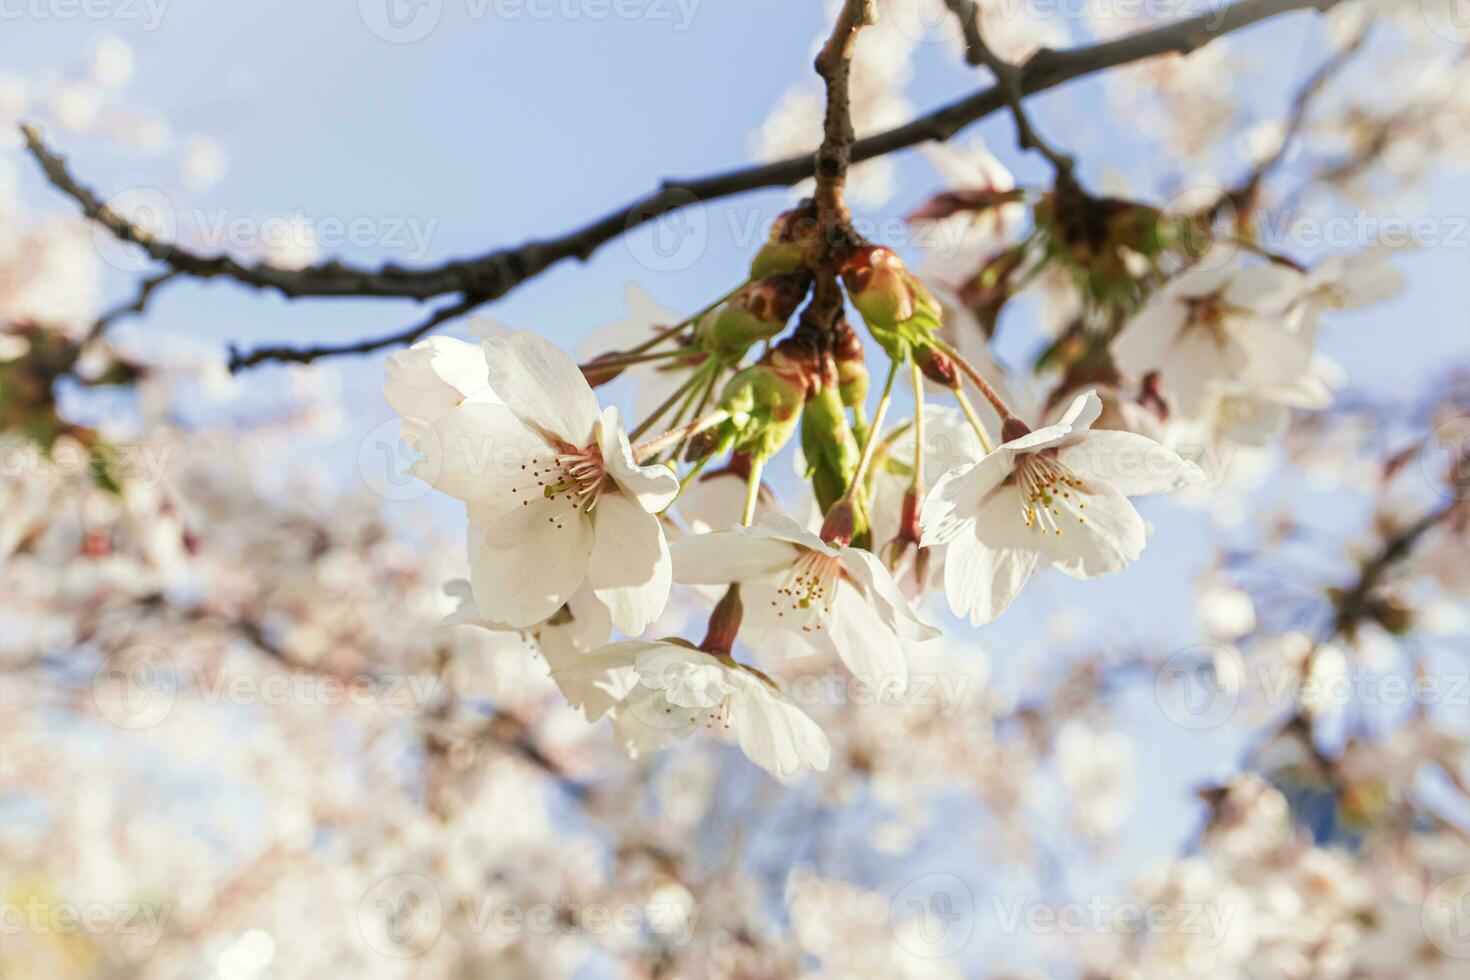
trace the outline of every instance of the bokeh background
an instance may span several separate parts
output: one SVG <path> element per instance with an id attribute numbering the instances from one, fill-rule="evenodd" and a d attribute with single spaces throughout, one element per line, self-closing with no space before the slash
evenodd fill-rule
<path id="1" fill-rule="evenodd" d="M 1374 246 L 1387 221 L 1424 222 L 1393 258 L 1406 284 L 1392 300 L 1333 318 L 1319 346 L 1342 370 L 1338 406 L 1264 450 L 1223 445 L 1207 491 L 1142 506 L 1154 530 L 1146 555 L 1124 575 L 1090 583 L 1043 575 L 1000 621 L 975 631 L 935 604 L 948 635 L 914 662 L 930 696 L 871 706 L 842 691 L 820 706 L 843 760 L 829 775 L 782 788 L 714 738 L 634 763 L 560 704 L 526 642 L 435 624 L 454 607 L 438 587 L 462 571 L 463 508 L 408 478 L 378 354 L 228 375 L 227 347 L 348 340 L 409 325 L 422 312 L 400 301 L 287 300 L 224 282 L 175 281 L 107 335 L 150 373 L 114 391 L 59 385 L 60 416 L 139 450 L 139 488 L 109 495 L 75 472 L 7 465 L 1 520 L 0 975 L 22 977 L 882 976 L 1463 976 L 1470 907 L 1450 902 L 1452 943 L 1422 921 L 1436 887 L 1468 871 L 1462 772 L 1467 715 L 1464 602 L 1446 577 L 1410 567 L 1394 585 L 1415 626 L 1342 645 L 1344 677 L 1427 669 L 1444 682 L 1425 723 L 1400 703 L 1326 711 L 1310 740 L 1329 755 L 1376 738 L 1370 768 L 1395 806 L 1346 818 L 1343 787 L 1283 777 L 1272 734 L 1297 705 L 1227 674 L 1265 662 L 1245 638 L 1287 646 L 1394 526 L 1445 498 L 1442 448 L 1470 355 L 1470 203 L 1462 176 L 1464 47 L 1453 8 L 1404 4 L 1273 19 L 1167 66 L 1088 78 L 1030 101 L 1045 130 L 1077 156 L 1087 185 L 1158 204 L 1236 180 L 1269 151 L 1299 85 L 1366 16 L 1380 16 L 1361 63 L 1337 77 L 1269 187 L 1270 246 L 1305 264 Z M 0 0 L 0 319 L 82 326 L 131 295 L 145 262 L 85 226 L 27 157 L 12 123 L 32 119 L 98 193 L 159 201 L 180 240 L 288 264 L 326 257 L 422 265 L 561 232 L 649 190 L 661 178 L 699 175 L 815 144 L 812 53 L 831 16 L 821 2 L 684 0 L 362 3 Z M 622 317 L 629 283 L 674 311 L 694 311 L 735 284 L 771 220 L 800 194 L 785 188 L 695 204 L 540 276 L 447 332 L 471 338 L 505 325 L 536 330 L 572 349 L 590 328 Z M 979 87 L 942 4 L 893 0 L 879 11 L 895 32 L 864 125 L 878 129 Z M 1093 2 L 982 5 L 1005 52 L 1080 44 L 1207 7 Z M 901 219 L 945 186 L 931 159 L 913 149 L 863 169 L 855 184 L 856 217 L 919 268 L 926 259 Z M 1030 364 L 1048 342 L 1043 300 L 1009 306 L 992 351 L 1022 390 L 1044 391 Z M 1024 187 L 1046 186 L 1045 163 L 1016 151 L 1010 121 L 997 113 L 955 139 L 988 145 Z M 1228 914 L 1228 929 L 1118 928 L 1113 912 L 1157 902 Z M 1357 180 L 1322 180 L 1334 158 L 1353 158 L 1376 113 L 1408 117 Z M 1028 917 L 1036 908 L 1092 909 L 1075 929 Z M 1227 847 L 1208 837 L 1231 805 L 1246 813 Z M 1377 819 L 1396 829 L 1392 859 L 1372 847 Z"/>

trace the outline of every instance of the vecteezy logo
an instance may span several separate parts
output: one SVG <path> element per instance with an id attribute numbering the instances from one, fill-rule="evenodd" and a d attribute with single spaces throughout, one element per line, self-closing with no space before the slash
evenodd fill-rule
<path id="1" fill-rule="evenodd" d="M 438 433 L 425 420 L 406 418 L 388 420 L 372 428 L 360 443 L 358 455 L 359 472 L 364 482 L 375 493 L 388 501 L 405 502 L 423 497 L 431 490 L 427 481 L 434 479 L 437 472 L 428 472 L 424 467 L 435 468 L 443 455 L 437 451 Z M 404 430 L 413 432 L 413 443 L 403 437 Z M 414 464 L 424 460 L 419 470 L 414 470 Z"/>
<path id="2" fill-rule="evenodd" d="M 1433 32 L 1444 39 L 1458 43 L 1470 43 L 1470 0 L 1421 0 L 1421 8 L 1425 21 Z"/>
<path id="3" fill-rule="evenodd" d="M 1470 498 L 1470 416 L 1459 416 L 1440 423 L 1420 449 L 1420 464 L 1425 476 L 1436 491 L 1460 500 Z"/>
<path id="4" fill-rule="evenodd" d="M 692 267 L 703 254 L 708 241 L 708 216 L 698 198 L 688 191 L 676 190 L 669 195 L 674 207 L 655 214 L 651 208 L 634 209 L 628 216 L 626 226 L 630 233 L 624 239 L 635 260 L 652 272 L 680 272 Z M 650 225 L 645 230 L 637 226 Z"/>
<path id="5" fill-rule="evenodd" d="M 442 13 L 442 0 L 358 0 L 360 16 L 365 25 L 375 36 L 392 43 L 410 43 L 423 39 L 437 26 Z"/>
<path id="6" fill-rule="evenodd" d="M 1206 730 L 1218 727 L 1232 717 L 1240 698 L 1240 681 L 1243 671 L 1240 655 L 1230 647 L 1196 646 L 1179 651 L 1161 665 L 1155 677 L 1155 698 L 1168 719 L 1181 727 L 1193 730 Z"/>
<path id="7" fill-rule="evenodd" d="M 396 958 L 410 958 L 422 955 L 434 945 L 442 931 L 444 914 L 442 899 L 434 883 L 422 875 L 405 873 L 390 876 L 380 881 L 365 894 L 359 905 L 358 920 L 359 929 L 368 945 L 381 954 Z"/>
<path id="8" fill-rule="evenodd" d="M 176 239 L 177 219 L 172 201 L 159 189 L 148 187 L 134 187 L 118 192 L 105 202 L 106 209 L 152 240 L 170 244 Z M 102 259 L 114 268 L 127 273 L 140 273 L 152 267 L 156 261 L 142 244 L 122 240 L 101 224 L 95 222 L 92 227 L 93 243 Z"/>
<path id="9" fill-rule="evenodd" d="M 163 651 L 154 647 L 138 646 L 120 651 L 103 662 L 94 675 L 91 694 L 99 712 L 109 721 L 121 728 L 134 731 L 150 728 L 162 722 L 171 712 L 177 693 L 177 678 L 171 658 Z"/>
<path id="10" fill-rule="evenodd" d="M 927 958 L 946 958 L 956 955 L 968 942 L 974 930 L 974 905 L 972 893 L 961 879 L 952 874 L 936 873 L 923 876 L 908 883 L 895 896 L 890 905 L 890 927 L 897 941 L 912 954 Z"/>
<path id="11" fill-rule="evenodd" d="M 1425 935 L 1435 947 L 1448 956 L 1459 959 L 1470 959 L 1470 874 L 1463 874 L 1443 882 L 1430 893 L 1422 907 L 1422 923 Z"/>

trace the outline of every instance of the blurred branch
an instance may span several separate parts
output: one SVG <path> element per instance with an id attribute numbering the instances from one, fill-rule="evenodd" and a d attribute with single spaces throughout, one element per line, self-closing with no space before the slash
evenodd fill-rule
<path id="1" fill-rule="evenodd" d="M 127 316 L 144 313 L 154 292 L 166 283 L 183 275 L 182 270 L 172 269 L 164 272 L 142 280 L 133 299 L 129 302 L 107 311 L 98 318 L 89 330 L 85 340 L 95 340 L 115 322 Z"/>
<path id="2" fill-rule="evenodd" d="M 980 28 L 980 13 L 975 0 L 946 0 L 947 5 L 960 21 L 965 39 L 967 63 L 975 67 L 987 67 L 997 79 L 997 86 L 1002 90 L 1016 126 L 1018 144 L 1022 150 L 1037 150 L 1052 164 L 1059 184 L 1074 184 L 1075 159 L 1050 145 L 1036 130 L 1023 103 L 1023 67 L 1000 57 L 985 41 Z"/>
<path id="3" fill-rule="evenodd" d="M 273 289 L 288 297 L 391 297 L 424 300 L 447 294 L 461 293 L 460 312 L 497 298 L 565 259 L 586 260 L 604 244 L 660 216 L 692 205 L 763 188 L 789 186 L 816 175 L 817 157 L 806 155 L 692 179 L 668 179 L 656 190 L 566 234 L 431 267 L 412 269 L 388 263 L 374 270 L 334 261 L 289 270 L 266 263 L 245 264 L 227 255 L 203 255 L 159 238 L 110 209 L 91 189 L 75 180 L 64 159 L 47 146 L 35 125 L 21 125 L 27 148 L 52 185 L 78 203 L 84 214 L 124 242 L 137 244 L 151 257 L 178 272 L 200 279 L 227 278 L 256 289 Z M 847 162 L 861 162 L 926 142 L 946 140 L 964 127 L 1028 96 L 1111 68 L 1170 53 L 1188 54 L 1219 38 L 1271 18 L 1299 10 L 1327 11 L 1340 0 L 1240 0 L 1230 6 L 1105 42 L 1063 50 L 1042 49 L 1014 69 L 1010 85 L 995 84 L 898 126 L 852 143 Z M 250 363 L 271 360 L 308 360 L 335 354 L 360 353 L 418 337 L 441 320 L 391 336 L 339 347 L 269 348 L 243 356 Z"/>
<path id="4" fill-rule="evenodd" d="M 1263 181 L 1282 164 L 1304 128 L 1311 105 L 1337 75 L 1349 64 L 1365 43 L 1372 27 L 1370 22 L 1358 32 L 1354 37 L 1320 65 L 1296 91 L 1279 145 L 1275 151 L 1257 164 L 1241 182 L 1228 192 L 1224 200 L 1239 210 L 1248 207 L 1254 199 Z"/>

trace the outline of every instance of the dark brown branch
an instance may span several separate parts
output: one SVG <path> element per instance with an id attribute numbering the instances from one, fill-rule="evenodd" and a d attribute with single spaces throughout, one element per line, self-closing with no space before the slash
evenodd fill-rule
<path id="1" fill-rule="evenodd" d="M 142 314 L 145 310 L 155 291 L 168 282 L 185 274 L 180 269 L 171 269 L 164 272 L 142 280 L 133 299 L 104 313 L 94 322 L 87 335 L 86 340 L 92 340 L 98 337 L 117 321 L 127 316 Z"/>
<path id="2" fill-rule="evenodd" d="M 324 357 L 369 353 L 385 347 L 409 344 L 446 322 L 464 315 L 486 302 L 485 298 L 471 296 L 437 310 L 426 319 L 407 329 L 378 337 L 339 345 L 319 345 L 303 347 L 279 346 L 262 346 L 244 353 L 231 344 L 228 366 L 231 374 L 267 362 L 308 363 Z"/>
<path id="3" fill-rule="evenodd" d="M 564 259 L 586 260 L 602 245 L 643 224 L 687 206 L 763 188 L 789 186 L 814 175 L 817 161 L 809 154 L 689 180 L 670 180 L 654 191 L 564 235 L 490 252 L 482 256 L 415 270 L 389 264 L 375 270 L 333 262 L 287 270 L 264 263 L 244 264 L 229 256 L 196 254 L 173 242 L 162 241 L 108 209 L 92 190 L 74 180 L 62 158 L 50 151 L 33 125 L 22 126 L 28 149 L 53 185 L 79 203 L 84 213 L 123 241 L 138 243 L 150 256 L 185 274 L 199 278 L 225 277 L 255 288 L 274 289 L 289 297 L 393 297 L 423 300 L 454 293 L 492 301 Z M 1339 0 L 1239 0 L 1231 6 L 1102 43 L 1060 51 L 1041 49 L 1018 68 L 1016 85 L 1028 96 L 1101 71 L 1168 53 L 1188 54 L 1216 39 L 1268 19 L 1294 11 L 1331 9 Z M 1009 103 L 1002 86 L 991 86 L 884 132 L 853 142 L 849 162 L 861 162 L 929 141 L 942 141 Z M 369 350 L 395 341 L 367 342 Z M 332 350 L 350 353 L 355 347 Z M 419 336 L 412 330 L 400 336 Z"/>
<path id="4" fill-rule="evenodd" d="M 843 199 L 846 177 L 856 136 L 852 122 L 849 86 L 852 54 L 859 32 L 875 20 L 874 0 L 845 0 L 832 33 L 816 59 L 815 70 L 824 82 L 826 93 L 823 140 L 814 160 L 816 187 L 814 197 L 819 223 L 830 243 L 834 229 L 848 222 L 850 217 Z"/>

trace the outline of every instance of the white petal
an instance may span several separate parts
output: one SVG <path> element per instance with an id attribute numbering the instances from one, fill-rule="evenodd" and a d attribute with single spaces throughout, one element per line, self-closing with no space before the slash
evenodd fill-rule
<path id="1" fill-rule="evenodd" d="M 628 755 L 635 757 L 647 752 L 659 751 L 671 747 L 690 735 L 702 722 L 707 713 L 702 709 L 674 708 L 660 691 L 637 684 L 612 712 L 614 734 Z"/>
<path id="2" fill-rule="evenodd" d="M 571 512 L 559 524 L 536 518 L 525 518 L 515 509 L 503 514 L 470 507 L 470 541 L 471 577 L 476 604 L 487 619 L 521 629 L 542 622 L 558 610 L 586 579 L 594 541 L 592 523 L 578 512 Z"/>
<path id="3" fill-rule="evenodd" d="M 637 677 L 631 665 L 636 657 L 648 645 L 633 641 L 603 647 L 595 651 L 559 657 L 554 654 L 548 656 L 552 678 L 571 707 L 582 712 L 589 723 L 597 721 L 618 703 L 624 700 L 637 686 Z"/>
<path id="4" fill-rule="evenodd" d="M 889 629 L 905 639 L 922 642 L 940 636 L 940 631 L 922 621 L 900 589 L 887 567 L 872 553 L 861 549 L 847 548 L 843 550 L 843 565 L 857 586 L 866 603 L 871 603 L 875 612 Z M 851 584 L 844 582 L 838 593 L 852 591 Z"/>
<path id="5" fill-rule="evenodd" d="M 988 498 L 970 532 L 956 537 L 949 545 L 945 557 L 945 590 L 952 611 L 957 615 L 967 615 L 974 626 L 993 621 L 1007 608 L 1033 573 L 1041 559 L 1037 537 L 1024 524 L 1019 493 L 1013 485 L 1002 487 Z"/>
<path id="6" fill-rule="evenodd" d="M 1123 329 L 1110 348 L 1116 365 L 1122 372 L 1139 377 L 1162 365 L 1170 348 L 1186 324 L 1186 308 L 1170 296 L 1158 296 L 1147 304 Z"/>
<path id="7" fill-rule="evenodd" d="M 1092 430 L 1085 440 L 1059 450 L 1058 460 L 1084 479 L 1101 480 L 1128 496 L 1168 492 L 1203 479 L 1203 473 L 1196 464 L 1185 460 L 1170 448 L 1139 434 L 1117 430 Z"/>
<path id="8" fill-rule="evenodd" d="M 1044 554 L 1060 571 L 1077 578 L 1093 578 L 1122 571 L 1129 562 L 1139 558 L 1146 543 L 1146 525 L 1128 498 L 1108 485 L 1096 482 L 1085 482 L 1081 488 L 1074 488 L 1070 497 L 1055 499 L 1055 506 L 1060 512 L 1056 519 L 1063 533 L 1058 534 L 1039 526 L 1032 529 L 1037 532 Z M 1077 503 L 1085 503 L 1085 509 L 1077 509 Z"/>
<path id="9" fill-rule="evenodd" d="M 1036 429 L 1025 435 L 1004 444 L 1001 448 L 1010 451 L 1034 451 L 1059 445 L 1081 438 L 1102 413 L 1101 401 L 1093 390 L 1089 390 L 1075 397 L 1057 423 Z"/>
<path id="10" fill-rule="evenodd" d="M 1301 296 L 1306 284 L 1306 277 L 1301 273 L 1282 265 L 1274 264 L 1244 268 L 1235 271 L 1224 289 L 1223 300 L 1230 305 L 1261 312 L 1280 312 Z"/>
<path id="11" fill-rule="evenodd" d="M 671 588 L 671 559 L 659 519 L 621 494 L 613 493 L 600 496 L 591 514 L 596 540 L 586 574 L 599 599 L 608 605 L 616 628 L 631 636 L 641 634 L 648 624 L 662 614 Z"/>
<path id="12" fill-rule="evenodd" d="M 729 668 L 707 653 L 675 644 L 659 643 L 639 654 L 633 666 L 643 687 L 661 690 L 668 701 L 676 707 L 710 709 L 724 701 L 736 689 L 731 681 Z"/>
<path id="13" fill-rule="evenodd" d="M 607 472 L 625 493 L 633 497 L 644 510 L 651 514 L 661 512 L 672 502 L 679 492 L 679 479 L 671 469 L 662 465 L 645 466 L 638 463 L 626 434 L 619 422 L 616 406 L 608 406 L 601 415 L 597 436 Z"/>
<path id="14" fill-rule="evenodd" d="M 435 335 L 389 357 L 385 365 L 384 395 L 399 415 L 429 422 L 452 409 L 465 400 L 494 401 L 498 400 L 489 387 L 488 370 L 484 355 L 479 345 Z"/>
<path id="15" fill-rule="evenodd" d="M 589 444 L 599 415 L 598 401 L 574 360 L 557 345 L 529 331 L 517 330 L 508 337 L 489 338 L 482 343 L 491 386 L 497 395 L 527 422 L 559 437 L 579 448 Z"/>
<path id="16" fill-rule="evenodd" d="M 417 438 L 417 447 L 424 457 L 413 465 L 414 474 L 443 493 L 502 512 L 521 506 L 528 487 L 533 490 L 535 481 L 525 476 L 534 459 L 546 459 L 555 453 L 543 438 L 525 426 L 517 414 L 503 404 L 465 403 L 438 418 Z"/>
<path id="17" fill-rule="evenodd" d="M 903 647 L 893 630 L 857 590 L 845 583 L 838 590 L 831 615 L 827 621 L 831 641 L 843 663 L 853 675 L 869 683 L 877 690 L 895 690 L 900 693 L 907 687 L 908 669 Z"/>
<path id="18" fill-rule="evenodd" d="M 777 574 L 791 564 L 797 556 L 796 548 L 784 541 L 753 536 L 739 531 L 725 531 L 695 535 L 678 541 L 672 546 L 673 578 L 682 584 L 697 585 L 721 585 Z"/>
<path id="19" fill-rule="evenodd" d="M 737 673 L 739 689 L 730 699 L 729 710 L 730 722 L 742 750 L 749 759 L 783 781 L 791 779 L 805 768 L 825 772 L 830 764 L 830 744 L 825 734 L 815 722 L 782 695 L 771 689 L 757 678 Z"/>
<path id="20" fill-rule="evenodd" d="M 925 547 L 942 546 L 967 530 L 978 514 L 986 498 L 1012 471 L 1013 456 L 1007 452 L 997 451 L 974 463 L 957 467 L 944 474 L 925 498 L 921 512 L 922 542 Z"/>
<path id="21" fill-rule="evenodd" d="M 739 525 L 742 518 L 746 491 L 746 481 L 736 473 L 722 472 L 695 480 L 679 494 L 676 507 L 679 514 L 693 533 L 730 530 Z M 770 511 L 770 505 L 763 500 L 757 500 L 757 515 L 762 516 Z"/>

